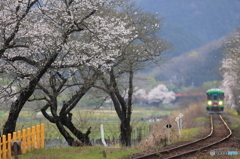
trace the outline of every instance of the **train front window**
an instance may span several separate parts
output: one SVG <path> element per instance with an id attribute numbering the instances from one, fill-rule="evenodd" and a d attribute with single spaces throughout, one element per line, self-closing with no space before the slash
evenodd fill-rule
<path id="1" fill-rule="evenodd" d="M 224 100 L 224 93 L 216 93 L 210 94 L 212 93 L 207 93 L 207 100 Z"/>
<path id="2" fill-rule="evenodd" d="M 217 97 L 219 96 L 215 95 L 213 96 L 213 100 L 217 100 Z"/>
<path id="3" fill-rule="evenodd" d="M 219 95 L 220 100 L 224 100 L 224 93 L 222 93 L 220 94 Z"/>
<path id="4" fill-rule="evenodd" d="M 218 95 L 218 93 L 214 93 L 213 95 L 212 93 L 212 100 L 218 100 L 219 93 Z"/>

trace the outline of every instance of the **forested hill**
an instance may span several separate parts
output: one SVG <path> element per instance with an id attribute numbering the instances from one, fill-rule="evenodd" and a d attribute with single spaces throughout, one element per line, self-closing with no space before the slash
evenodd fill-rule
<path id="1" fill-rule="evenodd" d="M 214 40 L 216 40 L 234 31 L 235 28 L 240 26 L 240 0 L 136 0 L 137 4 L 146 10 L 154 13 L 158 12 L 160 16 L 165 18 L 162 33 L 173 43 L 176 50 L 173 56 L 177 56 L 181 54 L 194 48 L 196 48 L 208 43 Z"/>

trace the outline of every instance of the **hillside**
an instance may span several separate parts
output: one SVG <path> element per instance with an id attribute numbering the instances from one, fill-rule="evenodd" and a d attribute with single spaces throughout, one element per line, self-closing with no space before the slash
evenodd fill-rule
<path id="1" fill-rule="evenodd" d="M 188 52 L 184 53 L 179 56 L 172 59 L 173 62 L 169 64 L 164 66 L 164 72 L 163 72 L 165 80 L 170 79 L 176 85 L 180 87 L 183 86 L 201 86 L 205 82 L 217 80 L 222 80 L 220 66 L 221 68 L 221 62 L 223 58 L 223 56 L 221 53 L 221 45 L 224 39 L 225 38 L 221 38 L 221 39 L 214 41 L 196 49 L 191 50 Z M 158 69 L 156 68 L 156 70 L 160 70 Z"/>
<path id="2" fill-rule="evenodd" d="M 172 56 L 177 56 L 183 53 L 192 49 L 208 43 L 212 41 L 220 38 L 231 32 L 233 32 L 236 27 L 240 26 L 240 1 L 236 0 L 197 0 L 147 0 L 135 0 L 139 6 L 143 7 L 147 11 L 151 12 L 156 13 L 158 12 L 161 17 L 165 17 L 162 33 L 175 45 L 176 50 Z"/>
<path id="3" fill-rule="evenodd" d="M 173 43 L 175 49 L 171 56 L 172 62 L 166 65 L 161 69 L 157 68 L 145 71 L 145 76 L 152 76 L 159 81 L 163 81 L 167 84 L 174 84 L 179 87 L 184 86 L 201 86 L 204 82 L 218 80 L 222 79 L 220 70 L 219 70 L 223 56 L 221 53 L 221 42 L 225 36 L 235 31 L 236 28 L 240 26 L 240 1 L 238 0 L 183 0 L 135 0 L 140 7 L 144 8 L 144 10 L 154 13 L 158 13 L 160 17 L 164 17 L 164 22 L 161 34 L 169 40 L 169 42 Z"/>

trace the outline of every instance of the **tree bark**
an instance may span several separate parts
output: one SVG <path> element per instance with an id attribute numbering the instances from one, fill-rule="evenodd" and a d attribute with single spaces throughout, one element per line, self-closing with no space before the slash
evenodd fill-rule
<path id="1" fill-rule="evenodd" d="M 91 128 L 90 126 L 85 134 L 78 130 L 73 124 L 71 120 L 71 118 L 72 114 L 70 113 L 69 112 L 69 116 L 61 117 L 61 121 L 65 127 L 66 126 L 80 141 L 84 144 L 82 145 L 91 146 L 93 145 L 91 144 L 89 136 L 91 132 L 91 130 L 90 132 Z"/>
<path id="2" fill-rule="evenodd" d="M 67 142 L 69 146 L 74 146 L 75 145 L 74 142 L 74 138 L 72 137 L 71 136 L 66 130 L 60 120 L 58 121 L 56 121 L 56 125 L 59 131 L 63 136 Z"/>
<path id="3" fill-rule="evenodd" d="M 36 86 L 39 81 L 44 74 L 55 60 L 60 50 L 58 50 L 46 63 L 42 69 L 40 69 L 36 76 L 30 81 L 28 86 L 22 90 L 17 100 L 13 103 L 12 103 L 7 121 L 6 121 L 4 126 L 3 129 L 3 135 L 7 135 L 9 133 L 13 133 L 15 130 L 16 126 L 16 122 L 18 118 L 19 114 L 23 107 L 26 102 L 33 93 Z"/>
<path id="4" fill-rule="evenodd" d="M 89 128 L 85 134 L 80 131 L 76 128 L 72 122 L 72 113 L 69 112 L 77 105 L 77 104 L 80 100 L 86 93 L 91 87 L 94 82 L 91 82 L 89 85 L 81 87 L 68 101 L 64 103 L 59 115 L 57 115 L 57 94 L 60 92 L 54 92 L 55 95 L 52 95 L 48 94 L 48 95 L 51 99 L 51 101 L 56 101 L 46 104 L 41 110 L 41 111 L 45 118 L 49 120 L 50 122 L 55 123 L 58 129 L 68 143 L 69 146 L 81 146 L 85 145 L 90 146 L 92 145 L 89 138 L 89 134 L 91 133 L 91 127 Z M 64 127 L 64 126 L 70 130 L 81 142 L 81 143 L 76 142 L 74 139 L 67 131 Z M 46 111 L 50 107 L 52 116 L 47 114 Z M 53 82 L 51 88 L 56 91 L 54 84 L 55 85 Z M 60 91 L 62 90 L 57 90 Z"/>
<path id="5" fill-rule="evenodd" d="M 122 109 L 124 116 L 123 114 L 124 118 L 121 121 L 120 130 L 121 128 L 121 139 L 120 139 L 123 146 L 131 146 L 131 136 L 132 130 L 131 123 L 132 105 L 133 86 L 133 72 L 131 67 L 129 74 L 129 88 L 128 93 L 127 104 L 126 102 L 122 96 L 121 97 L 117 88 L 117 90 L 116 95 L 117 93 L 117 97 L 120 102 Z M 114 79 L 114 83 L 116 82 Z"/>
<path id="6" fill-rule="evenodd" d="M 116 111 L 121 122 L 120 127 L 120 139 L 122 146 L 131 146 L 131 138 L 132 128 L 130 122 L 131 122 L 132 106 L 133 85 L 133 71 L 130 71 L 129 74 L 129 86 L 128 97 L 128 101 L 127 103 L 121 95 L 119 91 L 115 76 L 114 75 L 113 71 L 110 71 L 110 84 L 107 83 L 105 79 L 104 82 L 104 83 L 106 87 L 110 90 L 110 93 L 109 93 L 114 105 L 114 107 Z M 112 86 L 112 90 L 111 88 Z"/>
<path id="7" fill-rule="evenodd" d="M 79 146 L 83 145 L 92 146 L 91 142 L 90 141 L 89 135 L 91 132 L 91 127 L 89 128 L 85 134 L 80 131 L 73 125 L 72 120 L 72 115 L 70 112 L 67 117 L 62 115 L 60 116 L 55 116 L 56 112 L 52 114 L 54 115 L 52 116 L 48 115 L 46 112 L 46 110 L 51 106 L 48 104 L 41 109 L 42 113 L 43 114 L 45 118 L 47 118 L 50 122 L 55 123 L 59 131 L 63 136 L 67 142 L 69 146 Z M 64 127 L 64 126 L 68 128 L 82 143 L 83 144 L 78 143 L 77 145 L 76 142 L 74 139 L 67 131 Z"/>

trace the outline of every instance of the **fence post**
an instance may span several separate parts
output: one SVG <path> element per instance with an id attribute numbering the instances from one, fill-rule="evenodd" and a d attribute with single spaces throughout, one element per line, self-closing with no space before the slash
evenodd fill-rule
<path id="1" fill-rule="evenodd" d="M 31 141 L 31 135 L 30 137 L 31 133 L 31 129 L 29 128 L 27 128 L 27 151 L 30 151 L 32 146 Z"/>
<path id="2" fill-rule="evenodd" d="M 2 159 L 2 152 L 3 154 L 2 149 L 2 134 L 0 137 L 0 159 Z"/>
<path id="3" fill-rule="evenodd" d="M 26 153 L 26 129 L 23 129 L 22 132 L 22 153 Z"/>
<path id="4" fill-rule="evenodd" d="M 104 138 L 104 131 L 103 124 L 100 125 L 101 135 L 101 140 L 104 146 L 107 147 L 107 145 Z"/>
<path id="5" fill-rule="evenodd" d="M 21 141 L 22 137 L 21 135 L 21 131 L 18 131 L 17 134 L 17 140 L 20 141 Z"/>
<path id="6" fill-rule="evenodd" d="M 40 148 L 40 125 L 37 125 L 36 128 L 36 138 L 37 142 L 35 143 L 37 143 L 36 147 L 37 149 Z"/>
<path id="7" fill-rule="evenodd" d="M 32 132 L 31 137 L 32 141 L 32 145 L 35 150 L 36 146 L 36 135 L 35 126 L 32 126 Z"/>
<path id="8" fill-rule="evenodd" d="M 25 153 L 28 151 L 29 151 L 34 148 L 44 148 L 45 146 L 45 140 L 44 127 L 44 123 L 40 124 L 42 125 L 33 126 L 30 128 L 24 129 L 20 131 L 14 132 L 12 134 L 2 135 L 2 137 L 0 137 L 0 159 L 12 158 L 12 149 L 11 142 L 13 141 L 17 141 L 17 140 L 21 142 L 21 153 Z"/>
<path id="9" fill-rule="evenodd" d="M 6 135 L 3 135 L 2 138 L 2 145 L 3 143 L 2 148 L 2 153 L 3 151 L 2 155 L 3 159 L 6 159 L 7 157 L 6 142 L 7 144 L 6 139 Z"/>
<path id="10" fill-rule="evenodd" d="M 7 150 L 8 154 L 8 158 L 12 157 L 11 156 L 11 144 L 10 144 L 12 140 L 12 134 L 8 134 L 7 141 L 7 148 L 8 146 Z M 16 132 L 13 133 L 14 134 L 15 133 L 15 139 L 16 137 Z"/>
<path id="11" fill-rule="evenodd" d="M 18 134 L 15 132 L 13 132 L 12 141 L 13 139 L 13 141 L 17 139 L 16 135 Z M 8 139 L 8 141 L 9 141 L 9 140 Z"/>
<path id="12" fill-rule="evenodd" d="M 44 131 L 45 133 L 45 128 L 43 122 L 41 125 L 41 148 L 44 148 L 45 146 L 45 134 Z"/>

